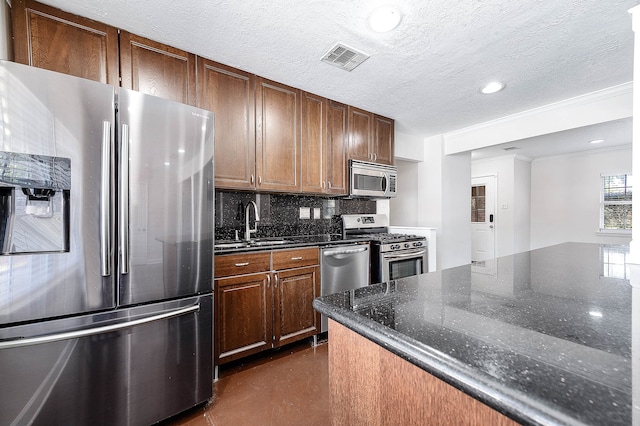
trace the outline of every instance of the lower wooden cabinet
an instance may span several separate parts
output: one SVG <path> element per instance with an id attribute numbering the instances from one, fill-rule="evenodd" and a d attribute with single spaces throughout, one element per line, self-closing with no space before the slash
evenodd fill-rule
<path id="1" fill-rule="evenodd" d="M 320 279 L 318 261 L 318 247 L 301 249 L 279 250 L 271 252 L 245 253 L 217 256 L 215 260 L 216 279 L 214 284 L 215 292 L 214 356 L 216 366 L 259 352 L 294 342 L 319 333 L 320 327 L 320 314 L 313 309 L 312 302 L 319 295 Z"/>
<path id="2" fill-rule="evenodd" d="M 312 303 L 315 297 L 319 295 L 319 266 L 307 267 L 274 272 L 274 299 L 273 348 L 302 339 L 319 333 L 319 314 L 314 310 Z"/>
<path id="3" fill-rule="evenodd" d="M 214 328 L 215 356 L 218 364 L 231 361 L 272 347 L 272 299 L 270 285 L 270 273 L 260 273 L 227 278 L 216 280 L 215 308 L 214 312 L 216 324 Z"/>

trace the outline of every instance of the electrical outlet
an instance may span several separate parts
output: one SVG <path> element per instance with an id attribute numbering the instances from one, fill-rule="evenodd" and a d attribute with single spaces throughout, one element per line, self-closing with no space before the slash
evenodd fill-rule
<path id="1" fill-rule="evenodd" d="M 300 210 L 299 218 L 302 219 L 310 219 L 310 217 L 311 209 L 307 207 L 301 207 Z"/>
<path id="2" fill-rule="evenodd" d="M 320 208 L 314 208 L 313 211 L 313 218 L 316 219 L 320 219 L 321 215 L 320 210 Z"/>
<path id="3" fill-rule="evenodd" d="M 501 209 L 508 209 L 508 203 L 502 203 L 501 205 Z"/>

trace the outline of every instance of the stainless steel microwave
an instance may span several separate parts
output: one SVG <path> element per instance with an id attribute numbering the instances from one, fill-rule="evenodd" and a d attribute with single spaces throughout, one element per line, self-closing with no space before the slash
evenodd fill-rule
<path id="1" fill-rule="evenodd" d="M 355 160 L 349 160 L 349 196 L 356 197 L 390 198 L 397 196 L 397 168 L 393 166 Z"/>

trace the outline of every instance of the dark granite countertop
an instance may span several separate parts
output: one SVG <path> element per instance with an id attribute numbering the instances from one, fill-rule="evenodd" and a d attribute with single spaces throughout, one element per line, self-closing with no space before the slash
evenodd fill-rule
<path id="1" fill-rule="evenodd" d="M 266 244 L 258 246 L 247 246 L 236 248 L 215 248 L 214 254 L 226 254 L 266 250 L 285 249 L 314 246 L 326 246 L 370 241 L 365 237 L 348 238 L 344 239 L 340 234 L 322 234 L 320 235 L 286 236 L 280 239 L 288 241 L 284 244 Z M 275 240 L 280 238 L 271 238 Z"/>
<path id="2" fill-rule="evenodd" d="M 487 261 L 482 264 L 466 265 L 318 298 L 313 306 L 322 313 L 522 424 L 629 425 L 640 417 L 639 409 L 632 409 L 632 290 L 625 261 L 629 247 L 580 243 L 568 243 Z"/>

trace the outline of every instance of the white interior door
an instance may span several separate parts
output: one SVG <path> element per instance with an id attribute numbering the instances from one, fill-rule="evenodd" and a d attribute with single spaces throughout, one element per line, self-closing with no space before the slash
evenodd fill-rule
<path id="1" fill-rule="evenodd" d="M 495 258 L 496 206 L 496 175 L 491 176 L 487 176 L 472 178 L 471 195 L 471 218 L 472 240 L 472 254 L 471 259 L 473 263 Z"/>

